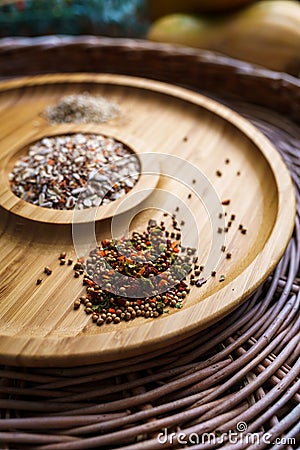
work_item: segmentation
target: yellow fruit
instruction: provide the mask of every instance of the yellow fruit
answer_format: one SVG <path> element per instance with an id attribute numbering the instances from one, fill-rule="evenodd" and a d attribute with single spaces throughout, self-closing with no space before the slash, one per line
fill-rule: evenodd
<path id="1" fill-rule="evenodd" d="M 288 71 L 300 62 L 300 3 L 292 0 L 265 0 L 252 5 L 237 13 L 221 27 L 216 34 L 215 39 L 211 40 L 211 49 L 228 55 L 235 58 L 241 59 L 279 71 Z"/>
<path id="2" fill-rule="evenodd" d="M 157 20 L 152 26 L 148 36 L 150 40 L 165 42 L 169 42 L 211 50 L 239 59 L 261 65 L 274 70 L 293 73 L 300 69 L 300 3 L 293 0 L 265 0 L 253 4 L 240 10 L 236 13 L 227 15 L 218 21 L 211 22 L 200 16 L 195 16 L 179 14 L 166 16 Z"/>
<path id="3" fill-rule="evenodd" d="M 178 14 L 180 13 L 164 16 L 156 21 L 152 26 L 148 34 L 148 39 L 155 41 L 162 42 L 175 43 L 195 47 L 201 47 L 205 48 L 206 44 L 208 43 L 207 34 L 212 26 L 212 21 L 202 17 L 185 14 Z"/>

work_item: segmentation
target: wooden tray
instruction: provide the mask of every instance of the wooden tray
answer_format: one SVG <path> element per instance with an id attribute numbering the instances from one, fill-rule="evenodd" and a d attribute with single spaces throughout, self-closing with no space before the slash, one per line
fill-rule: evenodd
<path id="1" fill-rule="evenodd" d="M 60 366 L 86 364 L 123 358 L 166 346 L 198 331 L 212 324 L 240 304 L 270 273 L 284 252 L 292 232 L 295 213 L 295 197 L 289 174 L 278 153 L 267 139 L 251 124 L 229 109 L 203 96 L 178 87 L 148 80 L 112 75 L 65 75 L 38 76 L 2 83 L 0 90 L 0 152 L 1 164 L 0 193 L 1 234 L 0 291 L 0 363 L 43 366 L 49 365 Z M 225 236 L 227 251 L 221 255 L 216 268 L 217 276 L 208 278 L 207 283 L 200 288 L 193 287 L 181 310 L 174 309 L 156 319 L 139 319 L 126 323 L 97 327 L 82 310 L 73 311 L 73 302 L 83 292 L 82 279 L 74 279 L 71 267 L 59 266 L 58 255 L 62 250 L 75 257 L 70 214 L 34 207 L 16 198 L 9 190 L 8 174 L 15 159 L 25 152 L 29 144 L 42 136 L 86 130 L 111 135 L 123 141 L 139 155 L 146 152 L 157 153 L 159 164 L 162 153 L 186 160 L 203 173 L 220 200 L 230 200 L 230 204 L 223 207 L 227 220 L 234 213 L 235 219 Z M 64 95 L 84 91 L 102 95 L 121 105 L 121 116 L 103 125 L 50 125 L 40 116 L 43 109 Z M 211 245 L 211 237 L 218 223 L 195 196 L 189 197 L 190 189 L 161 174 L 157 187 L 175 195 L 191 212 L 200 233 L 199 260 L 205 262 Z M 97 216 L 96 232 L 98 239 L 110 236 L 111 219 L 119 207 L 114 204 L 110 210 Z M 140 214 L 133 222 L 133 228 L 145 228 L 149 217 L 161 219 L 162 212 L 153 209 Z M 143 172 L 136 189 L 146 186 L 153 189 L 158 180 L 156 175 L 143 177 Z M 53 274 L 36 287 L 36 279 L 40 277 L 46 264 L 53 269 Z M 248 230 L 244 236 L 238 229 L 240 223 Z M 182 227 L 188 235 L 189 221 Z M 219 282 L 220 275 L 225 275 L 225 281 Z M 225 257 L 228 251 L 232 255 L 230 260 Z"/>

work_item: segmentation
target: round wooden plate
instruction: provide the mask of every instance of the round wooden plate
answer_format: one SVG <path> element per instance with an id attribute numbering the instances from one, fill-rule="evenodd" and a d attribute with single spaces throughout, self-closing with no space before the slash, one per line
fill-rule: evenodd
<path id="1" fill-rule="evenodd" d="M 238 306 L 270 273 L 284 252 L 292 233 L 295 213 L 294 191 L 288 171 L 277 151 L 265 137 L 247 121 L 226 107 L 199 94 L 174 86 L 148 80 L 112 75 L 75 74 L 38 76 L 4 82 L 0 86 L 0 215 L 0 363 L 40 366 L 61 366 L 85 364 L 124 358 L 165 346 L 212 324 Z M 141 318 L 115 325 L 96 326 L 83 310 L 73 311 L 73 301 L 84 292 L 81 279 L 74 279 L 72 267 L 59 265 L 58 256 L 62 250 L 75 259 L 78 242 L 74 242 L 73 214 L 67 211 L 53 211 L 31 205 L 15 197 L 9 189 L 8 175 L 15 160 L 26 153 L 29 144 L 44 136 L 89 131 L 117 137 L 142 159 L 142 173 L 136 187 L 123 198 L 96 212 L 94 228 L 98 240 L 110 236 L 112 223 L 127 210 L 132 229 L 145 229 L 149 218 L 168 221 L 172 214 L 176 214 L 184 240 L 188 241 L 197 228 L 197 254 L 200 265 L 204 265 L 205 284 L 199 288 L 193 286 L 181 309 L 175 308 L 155 319 Z M 64 94 L 85 92 L 100 95 L 120 105 L 121 115 L 103 124 L 73 125 L 50 125 L 41 114 L 45 107 L 58 101 Z M 54 272 L 48 277 L 42 274 L 45 266 L 50 266 Z M 139 191 L 146 192 L 144 196 L 131 196 Z M 37 287 L 36 280 L 44 277 L 43 283 Z M 162 215 L 166 210 L 169 217 Z"/>

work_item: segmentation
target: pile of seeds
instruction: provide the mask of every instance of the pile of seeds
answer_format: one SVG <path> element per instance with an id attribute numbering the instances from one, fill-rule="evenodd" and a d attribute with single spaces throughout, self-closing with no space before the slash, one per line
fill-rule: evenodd
<path id="1" fill-rule="evenodd" d="M 110 137 L 101 135 L 76 133 L 72 135 L 64 135 L 44 138 L 30 147 L 28 156 L 24 157 L 16 163 L 9 177 L 12 192 L 19 197 L 32 204 L 54 209 L 73 209 L 76 205 L 80 209 L 96 206 L 113 201 L 125 194 L 134 186 L 138 179 L 140 170 L 140 166 L 138 158 L 126 149 L 123 144 Z"/>
<path id="2" fill-rule="evenodd" d="M 194 257 L 195 249 L 180 247 L 178 241 L 167 239 L 164 224 L 159 225 L 152 219 L 143 233 L 133 232 L 130 238 L 123 238 L 116 240 L 103 240 L 98 248 L 91 251 L 87 261 L 78 261 L 74 266 L 76 278 L 83 272 L 83 283 L 86 287 L 86 294 L 74 302 L 74 309 L 78 309 L 82 303 L 87 314 L 92 314 L 93 321 L 100 325 L 130 320 L 140 316 L 147 318 L 155 318 L 168 311 L 169 307 L 181 309 L 184 299 L 190 291 L 186 278 L 191 271 L 196 258 Z"/>
<path id="3" fill-rule="evenodd" d="M 62 123 L 103 123 L 119 114 L 119 105 L 110 102 L 101 96 L 93 96 L 88 93 L 84 93 L 82 94 L 74 94 L 63 97 L 56 105 L 47 107 L 43 114 L 46 119 L 53 124 Z"/>

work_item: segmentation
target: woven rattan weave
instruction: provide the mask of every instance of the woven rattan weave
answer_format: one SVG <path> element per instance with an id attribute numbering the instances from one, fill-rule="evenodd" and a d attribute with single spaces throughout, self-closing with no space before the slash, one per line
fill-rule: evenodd
<path id="1" fill-rule="evenodd" d="M 300 257 L 300 158 L 300 129 L 296 123 L 300 121 L 300 84 L 299 79 L 253 67 L 247 64 L 200 51 L 126 40 L 99 39 L 94 37 L 72 38 L 47 37 L 35 39 L 5 39 L 0 42 L 0 73 L 2 77 L 50 72 L 82 71 L 123 73 L 168 81 L 199 90 L 224 102 L 245 116 L 268 136 L 286 161 L 295 183 L 297 195 L 297 215 L 293 237 L 286 252 L 274 272 L 246 303 L 216 325 L 164 351 L 150 353 L 124 361 L 72 368 L 22 368 L 2 366 L 0 370 L 0 449 L 39 449 L 48 450 L 114 448 L 132 450 L 172 448 L 210 449 L 223 447 L 227 449 L 295 449 L 299 447 L 300 419 L 299 303 L 300 299 L 299 261 Z M 229 430 L 242 432 L 235 443 Z"/>

